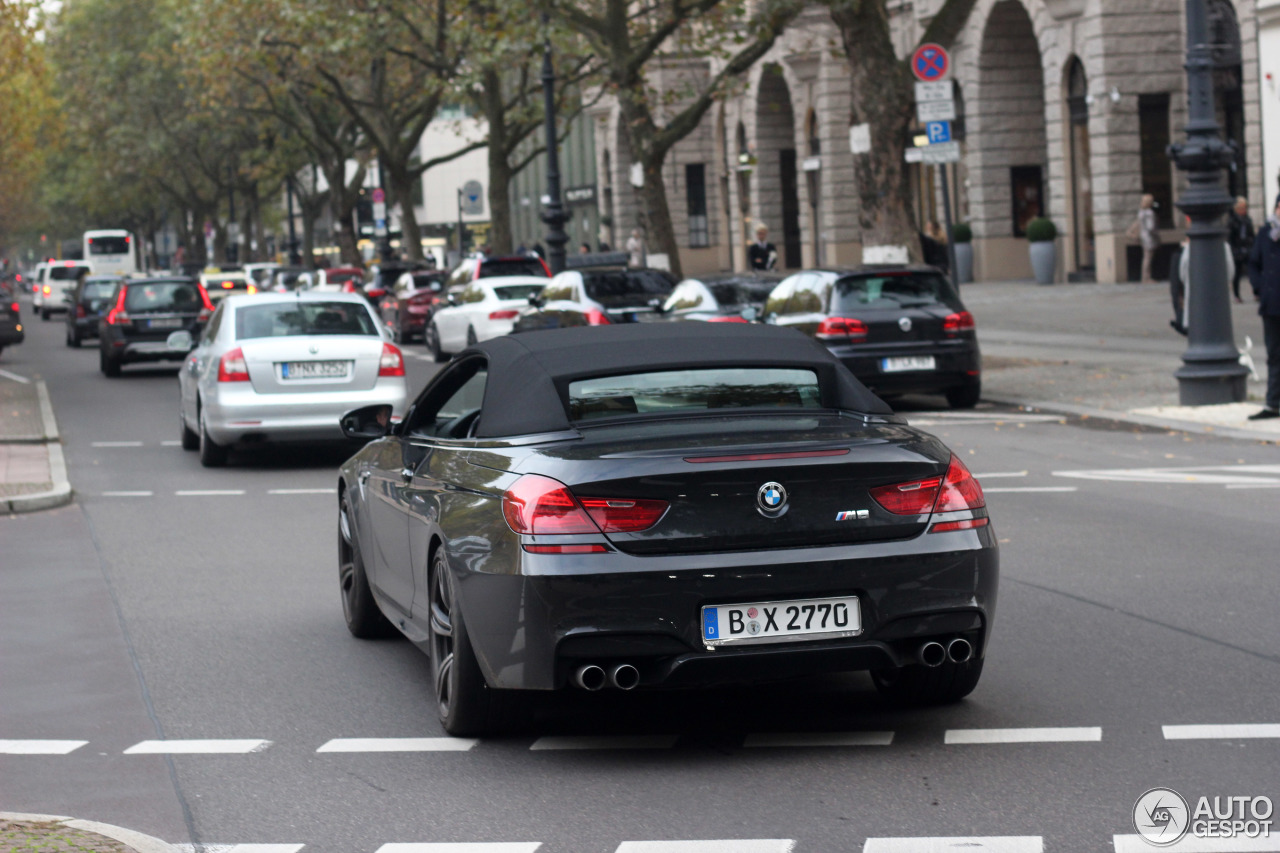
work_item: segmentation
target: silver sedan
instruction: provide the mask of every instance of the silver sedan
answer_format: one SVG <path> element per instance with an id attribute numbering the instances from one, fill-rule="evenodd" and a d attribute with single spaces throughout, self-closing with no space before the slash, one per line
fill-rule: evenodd
<path id="1" fill-rule="evenodd" d="M 339 418 L 351 409 L 377 404 L 390 404 L 399 416 L 407 395 L 402 351 L 387 339 L 366 300 L 357 295 L 300 293 L 228 297 L 219 304 L 198 343 L 174 334 L 169 343 L 174 348 L 194 346 L 179 373 L 181 392 L 180 417 L 183 449 L 199 450 L 202 464 L 209 467 L 225 465 L 230 448 L 272 442 L 342 440 Z"/>

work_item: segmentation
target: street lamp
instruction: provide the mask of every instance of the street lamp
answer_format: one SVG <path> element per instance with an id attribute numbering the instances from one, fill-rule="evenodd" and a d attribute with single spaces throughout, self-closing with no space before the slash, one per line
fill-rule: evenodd
<path id="1" fill-rule="evenodd" d="M 1174 372 L 1179 384 L 1180 404 L 1190 406 L 1240 402 L 1245 400 L 1247 368 L 1241 365 L 1233 334 L 1227 283 L 1225 240 L 1226 232 L 1221 220 L 1233 201 L 1223 185 L 1223 172 L 1234 159 L 1234 147 L 1223 141 L 1215 114 L 1213 82 L 1214 67 L 1205 0 L 1186 0 L 1188 104 L 1187 142 L 1170 146 L 1169 152 L 1179 169 L 1187 173 L 1188 186 L 1177 205 L 1192 221 L 1188 230 L 1189 272 L 1187 278 L 1188 346 L 1183 356 L 1183 366 Z"/>
<path id="2" fill-rule="evenodd" d="M 541 78 L 544 96 L 545 134 L 547 161 L 547 202 L 541 216 L 548 229 L 545 239 L 548 247 L 548 264 L 553 274 L 563 271 L 566 265 L 565 247 L 569 239 L 563 228 L 568 218 L 561 201 L 560 171 L 558 155 L 558 140 L 554 91 L 555 79 L 552 63 L 549 13 L 544 11 L 541 18 L 545 33 L 544 53 Z"/>

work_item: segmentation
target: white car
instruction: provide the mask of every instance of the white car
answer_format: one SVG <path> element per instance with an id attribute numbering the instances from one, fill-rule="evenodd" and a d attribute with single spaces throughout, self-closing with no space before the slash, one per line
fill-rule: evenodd
<path id="1" fill-rule="evenodd" d="M 388 340 L 366 300 L 359 295 L 302 293 L 229 296 L 221 301 L 194 349 L 187 355 L 179 372 L 181 437 L 183 449 L 199 450 L 201 463 L 207 467 L 225 465 L 230 448 L 272 442 L 343 440 L 340 418 L 351 409 L 389 404 L 399 416 L 407 396 L 403 353 Z M 193 343 L 185 331 L 171 336 L 168 345 L 179 350 Z"/>
<path id="2" fill-rule="evenodd" d="M 339 267 L 307 271 L 298 276 L 298 288 L 312 292 L 337 293 L 352 293 L 361 292 L 363 288 L 363 271 L 354 267 Z"/>
<path id="3" fill-rule="evenodd" d="M 500 276 L 475 280 L 458 292 L 448 294 L 449 305 L 436 310 L 425 332 L 425 342 L 436 361 L 442 361 L 448 356 L 476 343 L 511 333 L 515 319 L 522 308 L 528 307 L 530 297 L 538 295 L 548 283 L 548 278 L 532 276 Z"/>
<path id="4" fill-rule="evenodd" d="M 281 267 L 281 263 L 273 262 L 244 263 L 242 269 L 249 281 L 256 285 L 260 291 L 268 289 L 272 274 Z"/>
<path id="5" fill-rule="evenodd" d="M 79 276 L 91 274 L 89 265 L 82 261 L 53 261 L 37 264 L 33 286 L 33 310 L 39 314 L 43 320 L 49 320 L 52 313 L 66 311 L 69 306 L 63 296 L 73 291 Z"/>

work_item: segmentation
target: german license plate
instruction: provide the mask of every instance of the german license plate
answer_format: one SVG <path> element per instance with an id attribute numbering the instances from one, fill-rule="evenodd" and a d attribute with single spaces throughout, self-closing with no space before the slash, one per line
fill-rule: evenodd
<path id="1" fill-rule="evenodd" d="M 861 633 L 859 601 L 856 597 L 835 598 L 704 606 L 702 610 L 702 630 L 705 646 L 745 643 L 769 643 L 855 636 Z"/>
<path id="2" fill-rule="evenodd" d="M 281 364 L 281 374 L 284 379 L 319 378 L 342 378 L 348 376 L 349 362 L 343 361 L 308 361 L 304 362 L 287 362 Z"/>
<path id="3" fill-rule="evenodd" d="M 158 329 L 163 328 L 180 328 L 183 324 L 182 318 L 157 318 L 149 320 L 148 328 Z"/>
<path id="4" fill-rule="evenodd" d="M 923 356 L 921 357 L 896 357 L 882 359 L 882 371 L 886 373 L 918 371 L 936 371 L 936 364 L 934 356 Z"/>

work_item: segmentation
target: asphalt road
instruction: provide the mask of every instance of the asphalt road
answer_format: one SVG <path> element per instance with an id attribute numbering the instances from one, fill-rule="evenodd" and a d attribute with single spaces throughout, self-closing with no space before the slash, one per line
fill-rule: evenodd
<path id="1" fill-rule="evenodd" d="M 175 369 L 128 368 L 117 381 L 98 374 L 96 349 L 66 350 L 60 324 L 33 321 L 25 345 L 6 352 L 4 369 L 47 381 L 64 438 L 76 503 L 60 510 L 0 519 L 0 753 L 44 749 L 46 754 L 0 754 L 0 810 L 74 815 L 129 827 L 179 844 L 262 845 L 257 853 L 431 851 L 431 843 L 529 843 L 454 849 L 592 853 L 934 850 L 867 839 L 977 838 L 973 851 L 1103 851 L 1128 842 L 1134 801 L 1151 787 L 1168 786 L 1185 796 L 1265 795 L 1280 801 L 1280 621 L 1276 617 L 1276 523 L 1280 502 L 1280 460 L 1275 447 L 982 409 L 963 418 L 917 406 L 909 415 L 943 437 L 982 480 L 1003 547 L 1001 599 L 982 683 L 968 701 L 949 708 L 899 713 L 882 704 L 862 674 L 705 694 L 562 695 L 543 701 L 534 733 L 442 752 L 431 702 L 428 659 L 403 641 L 355 641 L 342 624 L 335 555 L 335 470 L 344 450 L 239 454 L 225 470 L 206 470 L 179 448 Z M 153 740 L 195 740 L 196 754 L 139 754 Z M 361 740 L 338 752 L 335 739 L 423 738 L 418 751 L 386 752 L 388 741 Z M 435 365 L 410 357 L 411 387 L 422 387 Z M 1252 730 L 1165 730 L 1165 726 L 1270 725 Z M 722 847 L 623 843 L 720 839 Z M 32 740 L 71 741 L 35 748 Z"/>

